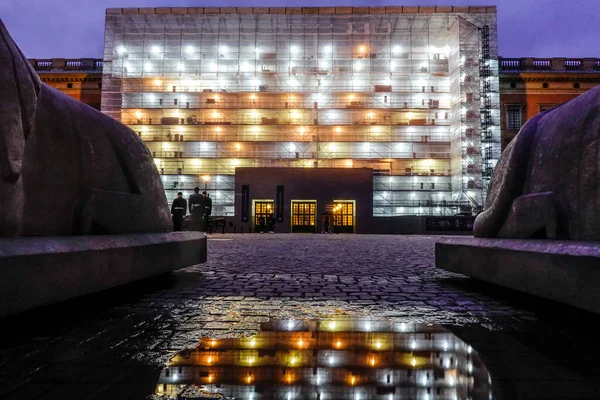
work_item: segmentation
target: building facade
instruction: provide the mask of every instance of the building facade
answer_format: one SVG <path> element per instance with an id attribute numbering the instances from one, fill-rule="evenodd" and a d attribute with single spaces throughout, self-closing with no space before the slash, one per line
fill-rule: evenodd
<path id="1" fill-rule="evenodd" d="M 500 153 L 500 116 L 495 7 L 366 7 L 306 8 L 197 8 L 107 9 L 101 110 L 134 129 L 147 144 L 162 175 L 169 201 L 181 190 L 186 197 L 195 186 L 207 188 L 213 200 L 213 216 L 232 216 L 236 213 L 235 169 L 239 167 L 270 167 L 305 168 L 372 168 L 372 217 L 420 215 L 454 215 L 462 211 L 476 212 L 481 209 L 487 183 Z"/>
<path id="2" fill-rule="evenodd" d="M 571 100 L 579 95 L 600 84 L 600 58 L 500 58 L 500 88 L 502 139 L 502 150 L 506 147 L 515 136 L 526 121 L 536 114 Z"/>
<path id="3" fill-rule="evenodd" d="M 93 58 L 75 59 L 54 58 L 52 59 L 29 59 L 29 61 L 40 77 L 41 81 L 94 108 L 100 111 L 101 103 L 102 81 L 102 60 Z"/>

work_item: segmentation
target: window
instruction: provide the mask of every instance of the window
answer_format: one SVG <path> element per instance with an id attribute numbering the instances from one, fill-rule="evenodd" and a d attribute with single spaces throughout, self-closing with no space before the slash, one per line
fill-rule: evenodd
<path id="1" fill-rule="evenodd" d="M 576 89 L 580 89 L 580 83 L 578 82 L 574 82 L 573 85 L 574 88 Z"/>
<path id="2" fill-rule="evenodd" d="M 71 83 L 67 83 L 67 88 L 73 88 L 73 84 Z"/>
<path id="3" fill-rule="evenodd" d="M 548 83 L 544 82 L 546 83 L 543 83 L 543 88 L 548 88 Z"/>
<path id="4" fill-rule="evenodd" d="M 507 129 L 510 131 L 518 131 L 521 127 L 522 123 L 521 108 L 517 106 L 507 107 Z"/>
<path id="5" fill-rule="evenodd" d="M 542 104 L 538 104 L 538 111 L 541 112 L 548 110 L 556 106 L 556 104 L 552 103 L 546 103 Z"/>
<path id="6" fill-rule="evenodd" d="M 510 88 L 516 88 L 516 83 L 515 82 L 511 82 L 510 84 Z"/>
<path id="7" fill-rule="evenodd" d="M 315 210 L 316 204 L 313 202 L 308 203 L 300 202 L 294 202 L 293 205 L 293 210 L 292 225 L 301 226 L 315 226 Z"/>

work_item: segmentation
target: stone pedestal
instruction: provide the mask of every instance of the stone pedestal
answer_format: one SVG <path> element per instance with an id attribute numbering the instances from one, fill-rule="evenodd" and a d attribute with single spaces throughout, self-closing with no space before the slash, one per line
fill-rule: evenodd
<path id="1" fill-rule="evenodd" d="M 464 238 L 442 238 L 435 246 L 436 267 L 469 276 L 473 278 L 564 303 L 600 314 L 600 242 L 578 242 L 572 241 Z"/>
<path id="2" fill-rule="evenodd" d="M 173 232 L 168 233 L 128 234 L 115 235 L 15 238 L 0 239 L 0 317 L 47 305 L 121 285 L 206 261 L 207 253 L 207 243 L 205 234 L 194 232 Z"/>

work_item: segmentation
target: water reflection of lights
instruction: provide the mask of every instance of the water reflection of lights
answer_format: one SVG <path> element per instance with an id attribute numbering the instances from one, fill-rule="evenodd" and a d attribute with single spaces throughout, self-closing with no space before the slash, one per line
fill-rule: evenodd
<path id="1" fill-rule="evenodd" d="M 262 325 L 260 334 L 248 338 L 228 339 L 203 339 L 197 348 L 182 352 L 173 358 L 170 367 L 162 372 L 154 393 L 162 399 L 175 399 L 178 392 L 191 387 L 230 399 L 293 398 L 336 399 L 374 398 L 395 399 L 487 399 L 492 390 L 491 380 L 477 353 L 467 344 L 442 327 L 438 326 L 390 322 L 383 319 L 338 316 L 322 321 L 274 320 Z"/>

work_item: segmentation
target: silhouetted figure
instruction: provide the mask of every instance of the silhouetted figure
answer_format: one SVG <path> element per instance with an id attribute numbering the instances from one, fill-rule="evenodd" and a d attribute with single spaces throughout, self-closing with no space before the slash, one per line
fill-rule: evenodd
<path id="1" fill-rule="evenodd" d="M 189 198 L 189 210 L 192 217 L 191 226 L 191 230 L 206 232 L 206 227 L 204 223 L 205 203 L 205 197 L 199 193 L 199 188 L 195 186 L 194 193 Z"/>
<path id="2" fill-rule="evenodd" d="M 330 223 L 329 216 L 325 216 L 324 218 L 323 225 L 323 233 L 329 233 L 329 229 Z"/>
<path id="3" fill-rule="evenodd" d="M 204 208 L 203 221 L 205 229 L 209 233 L 211 233 L 209 229 L 209 218 L 212 212 L 212 199 L 211 199 L 206 191 L 203 191 L 202 194 L 204 198 Z"/>
<path id="4" fill-rule="evenodd" d="M 266 221 L 264 216 L 261 216 L 258 218 L 259 230 L 261 234 L 264 233 Z"/>
<path id="5" fill-rule="evenodd" d="M 274 214 L 269 214 L 266 218 L 266 225 L 269 233 L 272 234 L 275 232 L 275 219 L 273 215 Z"/>
<path id="6" fill-rule="evenodd" d="M 177 192 L 177 198 L 173 201 L 171 209 L 171 213 L 173 224 L 173 231 L 182 231 L 182 226 L 183 218 L 187 212 L 187 201 L 183 197 L 183 192 Z"/>

